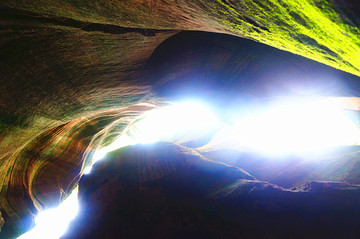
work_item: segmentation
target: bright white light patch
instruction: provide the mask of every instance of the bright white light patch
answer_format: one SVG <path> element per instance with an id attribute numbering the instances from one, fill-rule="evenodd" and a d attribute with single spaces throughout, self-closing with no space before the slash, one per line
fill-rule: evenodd
<path id="1" fill-rule="evenodd" d="M 191 102 L 188 103 L 181 103 L 168 106 L 149 112 L 144 118 L 134 125 L 129 132 L 136 142 L 141 143 L 151 143 L 159 141 L 171 141 L 173 142 L 180 141 L 187 139 L 193 139 L 206 134 L 215 129 L 220 124 L 213 112 L 202 104 Z"/>
<path id="2" fill-rule="evenodd" d="M 225 141 L 233 143 L 240 148 L 244 148 L 249 150 L 268 153 L 291 153 L 312 151 L 329 147 L 344 145 L 353 145 L 359 141 L 360 137 L 359 129 L 355 125 L 344 113 L 341 109 L 337 107 L 329 101 L 325 100 L 318 100 L 307 103 L 300 104 L 300 103 L 288 104 L 285 106 L 272 108 L 261 113 L 256 114 L 243 118 L 222 137 L 228 137 Z"/>
<path id="3" fill-rule="evenodd" d="M 78 194 L 78 189 L 76 188 L 59 206 L 59 207 L 42 211 L 37 216 L 35 221 L 36 225 L 32 230 L 17 238 L 19 239 L 58 239 L 66 232 L 68 225 L 73 218 L 77 215 L 79 207 L 77 198 Z"/>
<path id="4" fill-rule="evenodd" d="M 84 169 L 83 173 L 86 174 L 92 173 L 91 172 L 93 164 L 100 160 L 101 160 L 105 157 L 108 152 L 115 150 L 119 148 L 134 144 L 136 143 L 134 140 L 127 135 L 125 134 L 121 135 L 121 136 L 108 146 L 106 147 L 104 147 L 94 153 L 93 158 L 92 165 L 91 165 L 85 169 Z"/>
<path id="5" fill-rule="evenodd" d="M 326 100 L 318 100 L 303 104 L 287 102 L 286 106 L 275 107 L 247 116 L 242 116 L 235 126 L 227 126 L 221 134 L 216 136 L 217 141 L 220 137 L 224 148 L 229 147 L 239 149 L 245 149 L 258 152 L 279 154 L 297 152 L 311 151 L 341 145 L 353 145 L 359 142 L 360 136 L 359 130 L 340 108 Z M 103 158 L 109 152 L 121 147 L 138 143 L 150 143 L 162 140 L 176 142 L 195 138 L 224 126 L 210 109 L 201 104 L 195 103 L 184 103 L 164 107 L 149 112 L 140 120 L 110 145 L 101 149 L 94 154 L 93 163 Z M 77 195 L 77 189 L 57 208 L 47 210 L 39 214 L 36 219 L 37 227 L 22 236 L 18 239 L 57 239 L 65 232 L 69 223 L 76 215 L 78 210 Z M 85 169 L 85 173 L 91 173 L 91 166 Z"/>
<path id="6" fill-rule="evenodd" d="M 110 145 L 99 150 L 93 155 L 93 164 L 103 158 L 109 152 L 125 146 L 141 143 L 143 144 L 161 141 L 180 142 L 188 140 L 195 139 L 204 135 L 219 127 L 220 123 L 214 113 L 209 108 L 202 104 L 195 102 L 184 102 L 165 106 L 159 109 L 151 110 L 135 123 L 127 129 L 129 130 L 123 134 Z M 92 166 L 90 166 L 84 170 L 84 174 L 88 174 L 91 173 Z"/>

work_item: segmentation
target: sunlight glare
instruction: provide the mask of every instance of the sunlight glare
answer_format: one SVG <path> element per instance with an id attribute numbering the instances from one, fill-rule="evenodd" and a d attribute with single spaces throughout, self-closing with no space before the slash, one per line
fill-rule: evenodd
<path id="1" fill-rule="evenodd" d="M 72 192 L 58 207 L 50 209 L 45 210 L 39 213 L 36 217 L 35 223 L 36 223 L 35 227 L 30 231 L 17 238 L 20 239 L 57 239 L 61 237 L 65 233 L 70 222 L 77 214 L 79 209 L 78 202 L 78 187 L 72 191 Z"/>
<path id="2" fill-rule="evenodd" d="M 207 107 L 205 105 L 198 102 L 191 102 L 176 103 L 161 108 L 152 110 L 143 115 L 137 122 L 130 126 L 125 133 L 108 146 L 101 149 L 94 153 L 92 165 L 83 170 L 84 174 L 89 174 L 94 163 L 104 158 L 107 153 L 116 149 L 130 145 L 141 143 L 141 144 L 152 143 L 162 141 L 181 142 L 181 140 L 196 138 L 206 134 L 217 127 L 219 127 L 219 121 L 213 112 Z"/>
<path id="3" fill-rule="evenodd" d="M 115 150 L 119 148 L 134 144 L 137 143 L 132 138 L 125 134 L 123 134 L 108 146 L 102 148 L 94 153 L 93 158 L 92 164 L 86 168 L 85 168 L 83 172 L 84 174 L 88 174 L 91 173 L 92 168 L 93 164 L 100 160 L 101 160 L 105 157 L 108 152 Z"/>
<path id="4" fill-rule="evenodd" d="M 130 131 L 131 136 L 139 143 L 151 143 L 159 141 L 180 141 L 185 138 L 187 139 L 197 137 L 204 135 L 214 129 L 219 125 L 219 121 L 213 112 L 209 108 L 202 104 L 193 102 L 186 102 L 184 103 L 179 103 L 149 112 L 142 120 L 135 124 L 133 128 Z"/>
<path id="5" fill-rule="evenodd" d="M 319 100 L 301 104 L 297 103 L 274 107 L 263 112 L 246 117 L 241 118 L 235 126 L 231 127 L 223 137 L 227 137 L 227 141 L 239 147 L 254 151 L 277 154 L 303 152 L 308 152 L 341 145 L 353 145 L 359 141 L 360 137 L 359 130 L 349 117 L 346 116 L 343 110 L 326 100 Z"/>
<path id="6" fill-rule="evenodd" d="M 344 114 L 344 110 L 327 100 L 317 100 L 306 103 L 287 103 L 245 116 L 241 115 L 235 125 L 230 126 L 220 122 L 210 109 L 199 103 L 188 103 L 176 104 L 149 111 L 132 125 L 117 139 L 111 144 L 94 153 L 92 165 L 85 169 L 83 173 L 87 174 L 91 172 L 91 167 L 97 161 L 103 159 L 108 152 L 126 146 L 139 143 L 150 143 L 161 141 L 179 142 L 204 135 L 216 129 L 222 129 L 211 142 L 219 140 L 223 146 L 243 150 L 248 150 L 270 154 L 281 154 L 311 151 L 341 145 L 353 145 L 359 142 L 360 132 L 351 119 Z M 36 225 L 34 229 L 23 235 L 17 239 L 57 239 L 65 232 L 69 223 L 76 215 L 78 210 L 77 189 L 57 208 L 45 210 L 36 217 Z"/>

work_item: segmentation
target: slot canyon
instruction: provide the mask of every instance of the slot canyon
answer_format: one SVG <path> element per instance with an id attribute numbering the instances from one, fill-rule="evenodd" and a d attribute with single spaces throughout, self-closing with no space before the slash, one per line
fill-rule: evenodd
<path id="1" fill-rule="evenodd" d="M 360 238 L 360 4 L 354 0 L 94 0 L 2 0 L 0 7 L 0 238 L 16 239 L 36 226 L 36 218 L 39 213 L 57 207 L 73 193 L 78 192 L 79 212 L 59 238 L 275 238 Z M 58 238 L 48 235 L 36 239 Z"/>

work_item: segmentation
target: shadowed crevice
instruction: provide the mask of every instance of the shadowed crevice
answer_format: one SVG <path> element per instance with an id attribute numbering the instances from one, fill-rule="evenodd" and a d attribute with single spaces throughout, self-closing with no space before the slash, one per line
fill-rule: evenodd
<path id="1" fill-rule="evenodd" d="M 46 15 L 42 15 L 29 11 L 11 8 L 2 7 L 4 8 L 0 8 L 0 19 L 5 20 L 18 20 L 33 21 L 58 25 L 76 28 L 79 28 L 85 31 L 90 32 L 100 32 L 112 34 L 138 33 L 147 37 L 152 36 L 159 32 L 173 32 L 174 30 L 145 29 L 139 28 L 133 28 L 117 26 L 117 25 L 106 24 L 87 22 L 80 21 L 69 18 L 62 17 L 58 17 Z"/>

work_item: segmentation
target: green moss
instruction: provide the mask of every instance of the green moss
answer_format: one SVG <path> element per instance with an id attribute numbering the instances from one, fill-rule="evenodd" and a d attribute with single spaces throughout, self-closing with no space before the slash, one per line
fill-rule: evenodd
<path id="1" fill-rule="evenodd" d="M 328 1 L 322 0 L 304 0 L 300 1 L 292 0 L 274 0 L 262 1 L 258 0 L 240 1 L 230 1 L 214 0 L 211 6 L 213 9 L 212 14 L 229 30 L 243 36 L 272 46 L 287 51 L 305 56 L 312 59 L 356 75 L 360 75 L 360 31 L 356 27 L 345 24 L 345 21 L 340 14 L 336 12 Z M 247 20 L 247 16 L 251 16 L 251 21 Z"/>
<path id="2" fill-rule="evenodd" d="M 197 0 L 180 4 L 175 1 L 168 1 L 163 3 L 158 1 L 106 0 L 83 1 L 79 0 L 13 0 L 0 3 L 0 7 L 10 7 L 35 12 L 41 15 L 70 18 L 80 21 L 117 25 L 127 27 L 166 29 L 205 30 L 223 31 L 255 40 L 292 53 L 298 54 L 360 76 L 360 31 L 342 16 L 331 4 L 329 0 L 248 0 L 244 1 L 228 0 Z M 180 21 L 185 12 L 190 21 Z"/>

